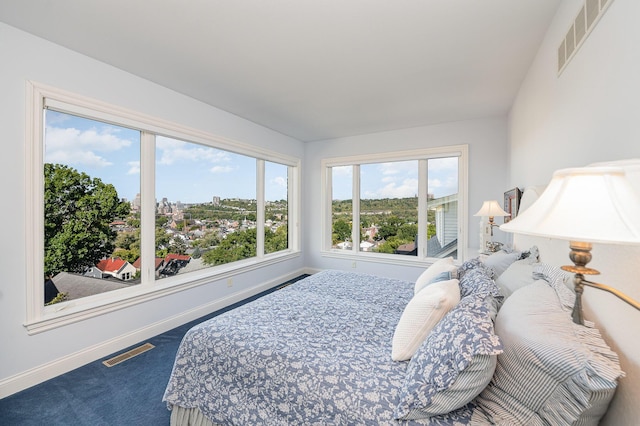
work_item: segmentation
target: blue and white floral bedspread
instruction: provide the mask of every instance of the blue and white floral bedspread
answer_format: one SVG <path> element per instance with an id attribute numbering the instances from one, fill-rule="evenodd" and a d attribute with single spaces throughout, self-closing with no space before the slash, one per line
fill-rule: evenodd
<path id="1" fill-rule="evenodd" d="M 264 424 L 273 425 L 354 425 L 407 424 L 393 420 L 393 414 L 405 376 L 407 362 L 392 362 L 391 347 L 394 330 L 406 305 L 413 295 L 413 283 L 363 274 L 337 271 L 324 271 L 193 327 L 185 336 L 180 346 L 163 400 L 171 407 L 175 405 L 187 408 L 197 407 L 214 423 L 244 425 Z M 462 424 L 470 415 L 470 409 L 465 408 L 450 416 L 432 419 L 432 424 Z"/>

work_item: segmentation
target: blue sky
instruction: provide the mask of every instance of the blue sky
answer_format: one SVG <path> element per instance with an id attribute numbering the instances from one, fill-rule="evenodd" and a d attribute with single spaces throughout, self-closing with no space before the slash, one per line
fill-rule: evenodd
<path id="1" fill-rule="evenodd" d="M 413 197 L 418 194 L 418 161 L 398 161 L 372 164 L 364 164 L 360 166 L 360 199 L 400 198 Z M 428 160 L 428 192 L 433 194 L 436 198 L 457 193 L 458 157 L 447 158 L 433 159 Z M 333 190 L 332 199 L 337 200 L 351 199 L 352 166 L 333 168 Z"/>
<path id="2" fill-rule="evenodd" d="M 115 186 L 120 197 L 132 201 L 140 190 L 140 133 L 134 130 L 47 110 L 46 115 L 45 148 L 45 162 L 65 164 Z M 255 159 L 225 151 L 164 137 L 156 137 L 156 197 L 158 201 L 165 197 L 171 202 L 195 203 L 212 201 L 212 197 L 256 199 L 256 184 Z M 265 198 L 269 201 L 287 199 L 287 167 L 276 163 L 266 162 L 265 171 Z"/>

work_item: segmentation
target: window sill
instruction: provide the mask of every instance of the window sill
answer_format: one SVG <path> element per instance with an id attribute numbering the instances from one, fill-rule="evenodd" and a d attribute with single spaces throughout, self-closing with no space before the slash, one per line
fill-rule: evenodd
<path id="1" fill-rule="evenodd" d="M 386 264 L 418 267 L 422 267 L 430 265 L 437 259 L 429 258 L 419 258 L 416 256 L 406 256 L 394 254 L 369 253 L 365 252 L 355 252 L 348 250 L 326 250 L 321 252 L 321 256 L 329 258 L 344 259 Z"/>

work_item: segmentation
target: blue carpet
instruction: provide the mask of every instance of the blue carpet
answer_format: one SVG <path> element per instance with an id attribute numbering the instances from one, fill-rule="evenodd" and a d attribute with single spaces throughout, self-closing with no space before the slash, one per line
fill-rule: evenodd
<path id="1" fill-rule="evenodd" d="M 12 426 L 17 425 L 79 425 L 104 426 L 125 425 L 131 426 L 144 425 L 169 425 L 170 412 L 161 400 L 172 368 L 175 355 L 184 334 L 193 326 L 203 321 L 276 290 L 282 286 L 278 286 L 250 298 L 159 335 L 97 361 L 0 400 L 0 425 Z M 156 347 L 110 368 L 103 365 L 102 361 L 147 342 L 152 344 Z M 307 276 L 303 275 L 286 283 L 294 282 Z"/>

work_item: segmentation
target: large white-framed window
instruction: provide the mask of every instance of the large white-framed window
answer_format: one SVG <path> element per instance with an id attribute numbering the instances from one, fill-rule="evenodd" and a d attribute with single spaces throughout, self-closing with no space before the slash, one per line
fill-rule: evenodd
<path id="1" fill-rule="evenodd" d="M 174 292 L 294 257 L 299 255 L 300 159 L 252 145 L 230 140 L 37 83 L 28 82 L 28 93 L 30 104 L 27 129 L 27 260 L 27 331 L 35 333 Z"/>
<path id="2" fill-rule="evenodd" d="M 456 145 L 443 147 L 323 159 L 321 165 L 323 188 L 322 252 L 324 256 L 351 257 L 381 262 L 413 264 L 450 256 L 460 260 L 467 244 L 467 205 L 468 145 Z"/>

